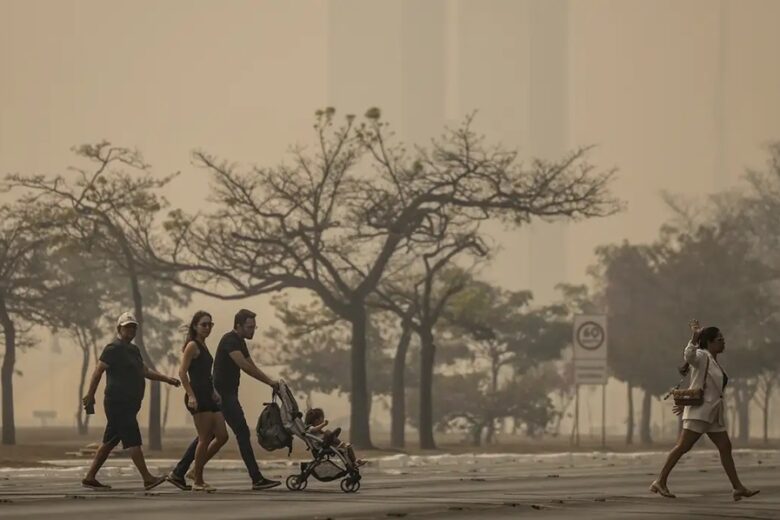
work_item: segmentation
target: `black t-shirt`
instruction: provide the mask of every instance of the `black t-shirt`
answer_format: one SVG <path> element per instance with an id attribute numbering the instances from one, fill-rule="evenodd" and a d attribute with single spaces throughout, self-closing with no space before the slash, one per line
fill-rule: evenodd
<path id="1" fill-rule="evenodd" d="M 144 364 L 139 348 L 131 343 L 125 343 L 118 339 L 105 347 L 99 359 L 108 366 L 106 371 L 107 377 L 107 382 L 105 390 L 105 398 L 108 403 L 140 404 L 143 398 L 145 389 Z"/>
<path id="2" fill-rule="evenodd" d="M 237 394 L 240 377 L 240 369 L 230 356 L 231 352 L 240 351 L 244 357 L 249 358 L 250 356 L 245 340 L 239 334 L 234 331 L 230 331 L 223 336 L 219 343 L 214 357 L 213 376 L 215 389 L 220 393 L 231 394 Z"/>

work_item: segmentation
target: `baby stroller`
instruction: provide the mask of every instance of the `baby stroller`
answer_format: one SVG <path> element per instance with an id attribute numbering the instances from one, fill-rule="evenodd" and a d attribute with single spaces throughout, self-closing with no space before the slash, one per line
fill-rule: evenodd
<path id="1" fill-rule="evenodd" d="M 326 482 L 341 479 L 340 487 L 344 493 L 353 493 L 359 491 L 361 476 L 358 469 L 351 461 L 348 456 L 330 442 L 306 431 L 306 427 L 296 401 L 288 386 L 281 380 L 278 391 L 274 391 L 273 401 L 279 398 L 282 424 L 285 430 L 305 443 L 308 451 L 312 454 L 312 461 L 301 463 L 299 473 L 288 476 L 285 483 L 289 490 L 300 491 L 306 489 L 308 478 L 312 476 L 320 481 Z"/>

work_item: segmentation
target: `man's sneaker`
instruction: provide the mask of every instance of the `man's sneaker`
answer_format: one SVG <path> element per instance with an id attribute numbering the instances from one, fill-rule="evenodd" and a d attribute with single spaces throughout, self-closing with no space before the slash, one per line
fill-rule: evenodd
<path id="1" fill-rule="evenodd" d="M 252 490 L 264 490 L 273 488 L 280 485 L 282 483 L 279 481 L 263 478 L 260 479 L 252 484 Z"/>
<path id="2" fill-rule="evenodd" d="M 95 479 L 86 479 L 86 478 L 81 481 L 83 487 L 90 488 L 90 489 L 103 491 L 112 489 L 111 486 L 107 485 L 101 483 Z"/>
<path id="3" fill-rule="evenodd" d="M 187 484 L 184 478 L 178 475 L 171 471 L 167 476 L 167 480 L 172 484 L 181 490 L 187 491 L 191 490 L 191 486 Z"/>

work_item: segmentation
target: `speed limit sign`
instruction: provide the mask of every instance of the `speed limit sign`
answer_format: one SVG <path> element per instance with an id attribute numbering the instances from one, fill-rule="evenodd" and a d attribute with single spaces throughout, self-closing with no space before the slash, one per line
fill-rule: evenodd
<path id="1" fill-rule="evenodd" d="M 581 348 L 590 351 L 594 351 L 599 349 L 604 343 L 606 335 L 604 327 L 599 323 L 595 321 L 586 321 L 578 326 L 576 332 L 576 341 Z"/>
<path id="2" fill-rule="evenodd" d="M 606 384 L 607 378 L 607 315 L 577 315 L 574 319 L 573 334 L 575 379 L 578 384 Z"/>

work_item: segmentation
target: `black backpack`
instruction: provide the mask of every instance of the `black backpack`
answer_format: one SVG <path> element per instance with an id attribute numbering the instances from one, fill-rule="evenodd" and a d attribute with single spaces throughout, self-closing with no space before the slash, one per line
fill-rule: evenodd
<path id="1" fill-rule="evenodd" d="M 257 423 L 257 431 L 258 441 L 261 447 L 268 451 L 272 451 L 286 447 L 288 447 L 288 457 L 292 450 L 292 444 L 293 436 L 284 428 L 281 415 L 281 410 L 275 401 L 270 403 L 264 403 L 265 407 L 261 413 Z"/>

